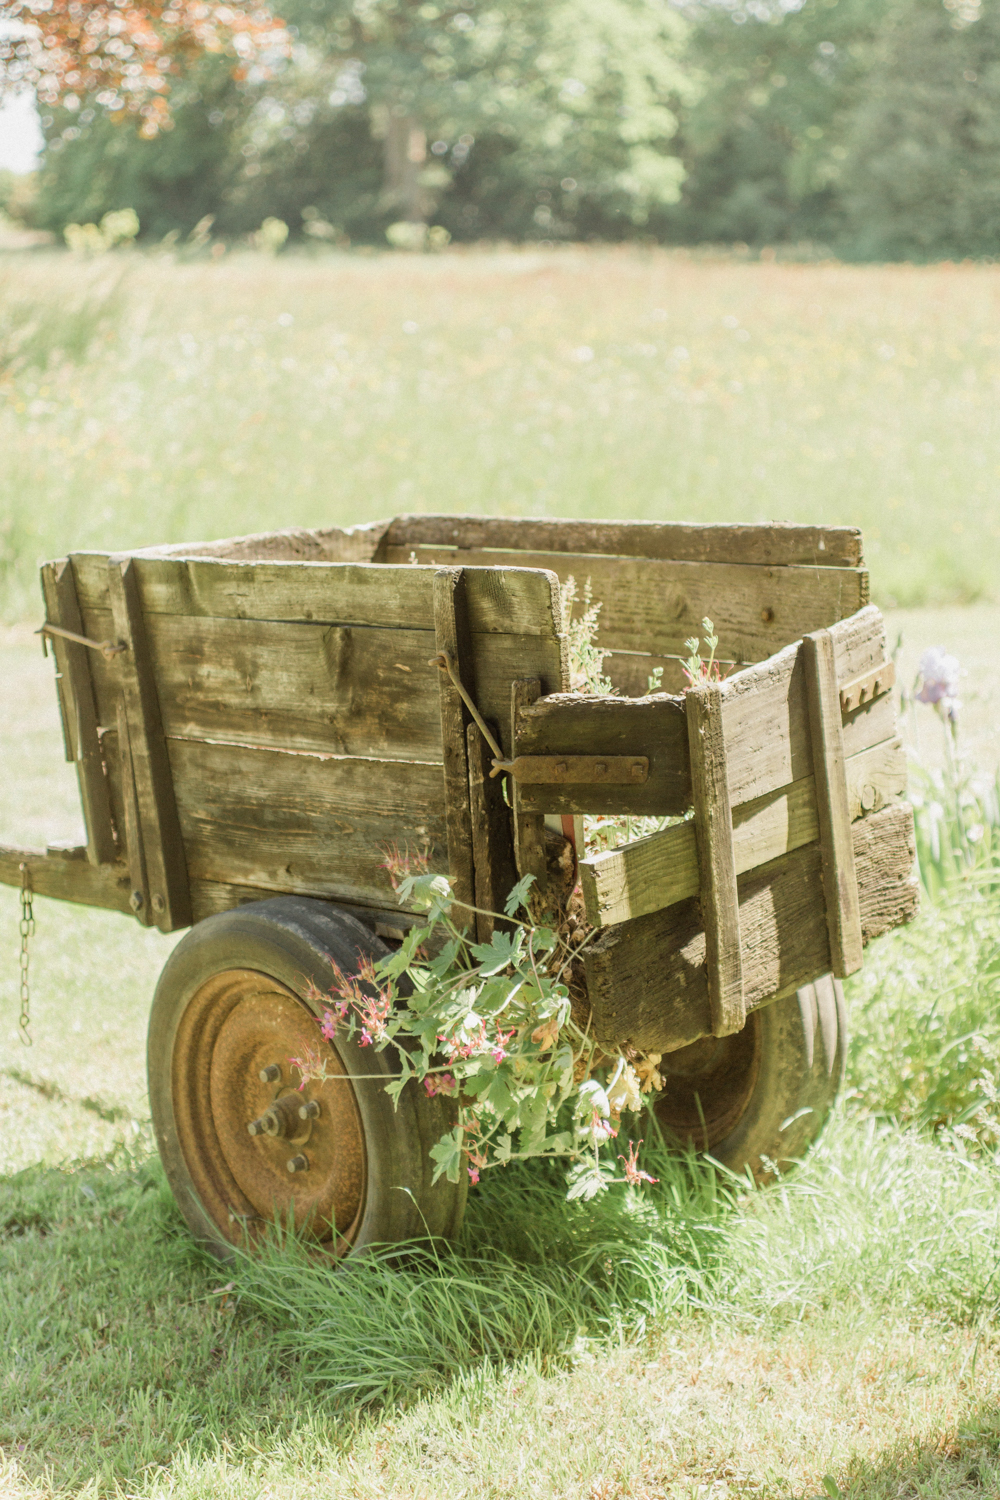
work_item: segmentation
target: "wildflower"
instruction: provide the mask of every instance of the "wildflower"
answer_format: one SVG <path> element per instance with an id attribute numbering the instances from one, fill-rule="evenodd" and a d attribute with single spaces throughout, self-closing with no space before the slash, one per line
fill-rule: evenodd
<path id="1" fill-rule="evenodd" d="M 453 1096 L 457 1087 L 455 1078 L 450 1072 L 439 1075 L 429 1075 L 423 1080 L 426 1093 L 430 1098 L 436 1095 Z"/>
<path id="2" fill-rule="evenodd" d="M 468 1166 L 468 1173 L 470 1181 L 473 1185 L 478 1184 L 480 1177 L 479 1167 L 472 1165 Z"/>
<path id="3" fill-rule="evenodd" d="M 634 1068 L 625 1062 L 617 1079 L 607 1092 L 608 1101 L 613 1115 L 618 1116 L 626 1109 L 635 1112 L 642 1108 L 640 1080 Z"/>
<path id="4" fill-rule="evenodd" d="M 386 857 L 381 866 L 388 872 L 393 889 L 398 891 L 401 881 L 415 874 L 425 874 L 429 871 L 427 852 L 411 853 L 408 849 L 401 852 L 397 844 L 384 846 L 382 850 Z"/>
<path id="5" fill-rule="evenodd" d="M 336 1003 L 333 1008 L 325 1007 L 320 1022 L 321 1034 L 326 1041 L 333 1042 L 338 1026 L 346 1020 L 349 1008 L 347 1000 Z"/>
<path id="6" fill-rule="evenodd" d="M 664 1081 L 658 1067 L 661 1060 L 661 1054 L 650 1053 L 643 1059 L 637 1060 L 634 1066 L 636 1074 L 640 1081 L 641 1092 L 647 1094 L 655 1090 L 662 1090 L 664 1086 Z"/>
<path id="7" fill-rule="evenodd" d="M 315 1080 L 325 1082 L 327 1078 L 326 1061 L 321 1055 L 318 1049 L 306 1049 L 305 1054 L 300 1058 L 293 1057 L 289 1059 L 290 1066 L 299 1071 L 301 1080 L 297 1091 L 302 1092 L 308 1082 Z"/>
<path id="8" fill-rule="evenodd" d="M 617 1130 L 609 1119 L 603 1118 L 599 1111 L 596 1107 L 592 1113 L 589 1129 L 596 1144 L 600 1144 L 609 1139 L 617 1137 Z"/>
<path id="9" fill-rule="evenodd" d="M 637 1150 L 643 1143 L 641 1139 L 636 1145 L 630 1141 L 629 1145 L 628 1158 L 620 1155 L 618 1160 L 622 1161 L 626 1181 L 631 1185 L 638 1185 L 644 1181 L 654 1185 L 658 1180 L 637 1166 Z"/>
<path id="10" fill-rule="evenodd" d="M 960 705 L 958 698 L 961 670 L 958 660 L 941 647 L 930 647 L 923 654 L 918 668 L 922 686 L 916 696 L 918 701 L 937 706 L 942 714 L 953 720 Z"/>
<path id="11" fill-rule="evenodd" d="M 506 1045 L 516 1033 L 516 1027 L 504 1034 L 497 1023 L 497 1029 L 496 1043 L 491 1050 L 493 1059 L 496 1064 L 502 1063 L 509 1054 Z"/>

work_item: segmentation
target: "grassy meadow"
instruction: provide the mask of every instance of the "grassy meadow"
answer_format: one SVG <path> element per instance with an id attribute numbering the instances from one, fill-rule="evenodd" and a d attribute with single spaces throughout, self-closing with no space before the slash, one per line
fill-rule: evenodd
<path id="1" fill-rule="evenodd" d="M 172 942 L 119 916 L 38 900 L 32 953 L 32 1048 L 17 1043 L 17 895 L 0 890 L 0 1500 L 593 1500 L 994 1500 L 1000 1492 L 1000 901 L 995 882 L 964 880 L 928 902 L 915 925 L 878 943 L 848 991 L 853 1037 L 844 1099 L 817 1151 L 779 1186 L 759 1192 L 667 1155 L 644 1125 L 655 1190 L 571 1206 L 547 1168 L 485 1176 L 454 1254 L 366 1261 L 333 1278 L 280 1245 L 258 1262 L 220 1268 L 195 1252 L 151 1151 L 143 1056 L 149 996 Z M 967 666 L 962 736 L 983 765 L 996 766 L 1000 446 L 993 413 L 1000 362 L 1000 268 L 781 266 L 644 251 L 529 252 L 176 263 L 151 256 L 81 262 L 49 253 L 0 260 L 0 545 L 5 569 L 0 650 L 0 839 L 32 845 L 79 836 L 75 775 L 63 761 L 52 673 L 35 640 L 37 558 L 70 550 L 229 534 L 278 525 L 357 521 L 407 507 L 720 519 L 782 518 L 860 523 L 892 641 L 901 633 L 904 682 L 927 644 L 953 649 Z M 906 720 L 926 764 L 942 764 L 941 724 L 922 706 Z"/>
<path id="2" fill-rule="evenodd" d="M 289 524 L 350 523 L 404 510 L 464 510 L 535 514 L 754 521 L 776 518 L 862 525 L 878 600 L 913 605 L 996 598 L 1000 555 L 1000 266 L 925 267 L 763 263 L 651 250 L 527 250 L 493 254 L 257 256 L 179 262 L 167 254 L 106 256 L 89 263 L 51 252 L 6 256 L 0 264 L 0 446 L 4 495 L 0 539 L 7 619 L 34 608 L 36 561 L 72 548 L 106 548 L 247 532 Z"/>

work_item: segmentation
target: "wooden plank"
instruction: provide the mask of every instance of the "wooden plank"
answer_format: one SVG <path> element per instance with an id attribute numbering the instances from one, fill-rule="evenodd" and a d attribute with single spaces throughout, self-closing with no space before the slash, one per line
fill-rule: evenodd
<path id="1" fill-rule="evenodd" d="M 691 806 L 691 776 L 683 698 L 661 695 L 633 700 L 570 694 L 554 694 L 520 706 L 518 753 L 526 755 L 607 755 L 640 754 L 649 758 L 649 776 L 642 785 L 613 787 L 540 785 L 520 788 L 520 806 L 525 810 L 568 815 L 607 812 L 638 815 L 679 815 Z"/>
<path id="2" fill-rule="evenodd" d="M 109 792 L 98 731 L 98 722 L 89 657 L 95 654 L 83 646 L 59 637 L 51 637 L 48 643 L 55 655 L 60 701 L 68 759 L 75 762 L 87 837 L 88 860 L 95 865 L 115 862 L 117 855 Z M 42 567 L 42 582 L 48 622 L 79 634 L 84 633 L 71 564 L 67 558 Z"/>
<path id="3" fill-rule="evenodd" d="M 507 793 L 512 811 L 514 848 L 517 869 L 521 877 L 531 874 L 535 877 L 535 891 L 546 891 L 548 883 L 547 865 L 545 851 L 545 826 L 544 815 L 530 810 L 532 803 L 525 799 L 523 788 L 512 778 L 507 778 Z M 510 713 L 510 756 L 525 753 L 522 726 L 526 711 L 541 695 L 541 683 L 536 679 L 513 681 L 511 688 Z"/>
<path id="4" fill-rule="evenodd" d="M 604 1046 L 631 1045 L 644 1052 L 672 1051 L 711 1033 L 712 1021 L 705 970 L 705 941 L 695 897 L 660 912 L 605 930 L 585 955 L 589 993 L 597 1039 Z M 748 1011 L 817 978 L 830 968 L 829 940 L 824 910 L 819 846 L 815 842 L 740 877 L 738 882 L 744 994 Z M 864 943 L 913 918 L 918 902 L 911 808 L 899 803 L 852 825 Z"/>
<path id="5" fill-rule="evenodd" d="M 194 617 L 151 615 L 145 621 L 165 732 L 172 737 L 210 738 L 274 747 L 417 760 L 441 759 L 440 714 L 437 669 L 428 665 L 435 648 L 433 632 Z M 563 643 L 540 635 L 477 634 L 472 637 L 473 696 L 489 719 L 508 721 L 510 681 L 526 670 L 540 677 L 546 690 L 558 691 L 563 681 Z M 113 723 L 118 690 L 114 667 L 99 657 L 93 667 L 101 723 Z M 113 629 L 111 615 L 95 611 L 85 617 L 88 630 Z"/>
<path id="6" fill-rule="evenodd" d="M 262 889 L 268 893 L 311 895 L 361 905 L 393 908 L 397 901 L 384 863 L 390 849 L 427 854 L 432 870 L 447 870 L 447 837 L 442 766 L 274 751 L 174 739 L 167 742 L 190 878 Z"/>
<path id="7" fill-rule="evenodd" d="M 572 575 L 581 587 L 589 580 L 593 599 L 601 603 L 596 644 L 609 651 L 646 651 L 658 655 L 686 656 L 685 640 L 702 634 L 702 619 L 711 617 L 720 640 L 719 653 L 723 659 L 746 663 L 764 659 L 808 632 L 843 619 L 867 604 L 867 573 L 852 570 L 820 567 L 768 567 L 751 565 L 583 556 L 526 552 L 513 555 L 523 567 L 553 570 L 563 580 Z M 498 554 L 485 551 L 430 548 L 420 552 L 421 561 L 481 566 L 495 565 Z M 391 546 L 386 553 L 391 561 L 395 555 Z"/>
<path id="8" fill-rule="evenodd" d="M 480 909 L 476 916 L 477 937 L 480 943 L 489 943 L 496 927 L 509 930 L 511 924 L 490 914 L 502 914 L 506 900 L 518 877 L 514 853 L 512 812 L 504 798 L 503 778 L 490 776 L 493 756 L 477 725 L 471 723 L 467 729 L 467 745 L 475 882 L 475 904 Z"/>
<path id="9" fill-rule="evenodd" d="M 841 706 L 832 638 L 827 630 L 804 637 L 802 648 L 805 667 L 820 836 L 826 911 L 829 931 L 832 973 L 843 978 L 857 971 L 862 964 L 861 920 L 855 868 L 843 741 Z"/>
<path id="10" fill-rule="evenodd" d="M 396 517 L 389 525 L 385 547 L 403 550 L 429 546 L 452 546 L 464 549 L 491 548 L 601 554 L 677 560 L 745 563 L 771 565 L 808 564 L 832 567 L 855 567 L 862 564 L 862 534 L 857 528 L 802 526 L 784 522 L 750 525 L 667 523 L 636 521 L 588 521 L 556 518 L 486 517 L 475 515 L 409 514 Z"/>
<path id="11" fill-rule="evenodd" d="M 723 718 L 730 772 L 730 797 L 733 807 L 812 773 L 812 756 L 804 662 L 797 642 L 767 661 L 734 673 L 724 684 Z M 871 606 L 831 628 L 838 681 L 847 681 L 884 659 L 884 624 L 878 610 Z M 844 754 L 851 755 L 896 734 L 895 711 L 890 695 L 858 708 L 843 721 Z"/>
<path id="12" fill-rule="evenodd" d="M 145 615 L 166 614 L 434 630 L 434 567 L 397 567 L 379 564 L 304 562 L 248 562 L 149 556 L 136 558 L 135 567 Z M 466 586 L 469 629 L 474 633 L 557 636 L 560 618 L 559 585 L 554 574 L 521 568 L 471 568 Z M 74 554 L 82 611 L 107 609 L 107 589 L 100 575 L 104 554 Z"/>
<path id="13" fill-rule="evenodd" d="M 122 822 L 121 826 L 124 837 L 124 849 L 131 887 L 129 904 L 142 926 L 153 926 L 153 912 L 151 904 L 135 776 L 126 711 L 123 701 L 118 703 L 118 725 L 116 739 L 119 752 Z"/>
<path id="14" fill-rule="evenodd" d="M 435 667 L 438 679 L 449 869 L 453 896 L 457 902 L 469 907 L 475 905 L 475 882 L 466 729 L 471 720 L 462 698 L 447 672 Z M 440 569 L 434 580 L 435 651 L 445 655 L 453 662 L 458 676 L 468 693 L 473 687 L 468 669 L 471 645 L 468 627 L 467 598 L 464 574 L 462 568 Z M 476 921 L 470 912 L 459 916 L 459 921 Z"/>
<path id="15" fill-rule="evenodd" d="M 206 542 L 189 542 L 154 546 L 136 550 L 131 556 L 194 557 L 250 561 L 274 560 L 289 561 L 364 562 L 374 560 L 390 523 L 385 520 L 343 528 L 336 527 L 316 529 L 292 528 Z"/>
<path id="16" fill-rule="evenodd" d="M 651 913 L 698 894 L 699 876 L 697 845 L 693 823 L 688 821 L 581 862 L 580 872 L 588 922 L 597 927 L 612 925 Z M 809 776 L 733 809 L 733 836 L 736 870 L 739 875 L 820 838 L 814 779 Z M 901 740 L 897 736 L 845 760 L 849 807 L 852 821 L 904 797 L 907 789 L 907 763 Z"/>
<path id="17" fill-rule="evenodd" d="M 127 559 L 109 562 L 108 577 L 116 636 L 129 648 L 117 658 L 128 729 L 129 748 L 153 922 L 164 932 L 190 925 L 191 915 L 188 876 L 155 682 L 149 655 L 135 565 Z"/>
<path id="18" fill-rule="evenodd" d="M 737 878 L 727 774 L 727 758 L 722 723 L 722 687 L 716 683 L 706 683 L 692 689 L 685 700 L 690 752 L 695 833 L 698 855 L 700 900 L 706 947 L 706 967 L 713 1036 L 726 1036 L 742 1029 L 746 1016 L 743 991 Z"/>
<path id="19" fill-rule="evenodd" d="M 191 881 L 193 920 L 196 924 L 206 917 L 244 905 L 286 895 L 287 891 L 196 879 Z M 335 906 L 357 917 L 383 938 L 394 939 L 422 920 L 422 914 L 406 912 L 399 908 L 385 905 L 375 906 L 363 906 L 338 900 Z"/>
<path id="20" fill-rule="evenodd" d="M 0 845 L 0 883 L 20 888 L 22 882 L 21 863 L 26 862 L 29 868 L 32 890 L 36 895 L 123 912 L 129 914 L 130 881 L 127 869 L 123 864 L 103 864 L 97 867 L 89 861 L 87 848 L 22 848 Z"/>

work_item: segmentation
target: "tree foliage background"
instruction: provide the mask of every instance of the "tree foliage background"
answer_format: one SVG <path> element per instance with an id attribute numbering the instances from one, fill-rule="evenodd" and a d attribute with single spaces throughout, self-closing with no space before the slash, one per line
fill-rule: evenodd
<path id="1" fill-rule="evenodd" d="M 172 92 L 171 126 L 147 140 L 139 122 L 112 118 L 92 98 L 73 99 L 43 115 L 46 147 L 29 213 L 38 226 L 56 230 L 126 206 L 137 210 L 145 238 L 186 237 L 211 214 L 213 234 L 228 240 L 249 233 L 270 215 L 313 241 L 385 243 L 386 228 L 400 221 L 439 224 L 455 239 L 649 239 L 677 243 L 813 244 L 850 258 L 930 258 L 1000 254 L 1000 0 L 545 0 L 291 0 L 281 10 L 292 37 L 291 54 L 275 68 L 234 73 L 230 58 L 208 54 L 187 63 Z"/>

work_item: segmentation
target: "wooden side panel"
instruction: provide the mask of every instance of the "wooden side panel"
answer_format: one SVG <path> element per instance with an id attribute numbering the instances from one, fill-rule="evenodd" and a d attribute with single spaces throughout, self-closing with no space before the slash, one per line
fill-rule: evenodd
<path id="1" fill-rule="evenodd" d="M 188 876 L 156 686 L 149 655 L 138 587 L 132 561 L 110 562 L 108 575 L 116 637 L 129 648 L 117 658 L 128 731 L 130 764 L 133 777 L 146 876 L 154 923 L 165 932 L 189 925 L 191 918 Z"/>
<path id="2" fill-rule="evenodd" d="M 840 696 L 831 635 L 825 630 L 804 638 L 802 649 L 806 674 L 825 899 L 829 933 L 832 971 L 839 978 L 858 971 L 862 963 L 861 927 L 842 732 Z"/>
<path id="3" fill-rule="evenodd" d="M 535 891 L 545 891 L 548 881 L 545 848 L 545 815 L 533 811 L 533 803 L 525 799 L 520 783 L 511 776 L 508 780 L 508 792 L 511 802 L 515 859 L 518 872 L 523 877 L 530 874 L 535 877 Z M 543 687 L 537 678 L 514 681 L 511 687 L 509 731 L 512 756 L 522 753 L 522 725 L 526 714 L 539 697 Z"/>
<path id="4" fill-rule="evenodd" d="M 702 633 L 702 618 L 711 617 L 720 640 L 719 653 L 723 661 L 758 662 L 813 630 L 830 625 L 861 609 L 867 602 L 867 573 L 849 569 L 822 567 L 769 567 L 736 563 L 712 563 L 526 552 L 516 555 L 521 566 L 555 571 L 562 580 L 573 575 L 581 589 L 589 579 L 594 600 L 602 602 L 596 643 L 610 651 L 643 651 L 665 656 L 686 656 L 685 640 Z M 419 552 L 420 560 L 440 564 L 459 561 L 465 566 L 496 566 L 496 552 L 430 547 Z M 391 545 L 386 556 L 397 559 Z"/>
<path id="5" fill-rule="evenodd" d="M 731 808 L 728 794 L 727 757 L 722 722 L 722 687 L 717 683 L 705 683 L 688 693 L 686 709 L 691 765 L 695 836 L 697 844 L 701 916 L 705 937 L 707 983 L 713 1035 L 722 1037 L 743 1029 L 746 1017 L 743 988 L 739 910 Z"/>
<path id="6" fill-rule="evenodd" d="M 597 1040 L 607 1045 L 632 1045 L 645 1053 L 674 1050 L 711 1033 L 712 1021 L 705 967 L 705 945 L 697 899 L 691 898 L 664 911 L 605 930 L 585 959 Z M 819 846 L 813 843 L 743 876 L 738 881 L 743 982 L 747 1010 L 753 1009 L 830 971 Z M 913 918 L 918 900 L 911 809 L 905 804 L 888 808 L 852 826 L 864 943 Z"/>
<path id="7" fill-rule="evenodd" d="M 369 626 L 393 629 L 434 629 L 434 567 L 392 567 L 381 564 L 308 562 L 248 562 L 145 556 L 134 560 L 144 613 Z M 473 632 L 556 636 L 559 622 L 559 585 L 555 575 L 523 567 L 471 568 L 467 586 L 469 628 Z M 100 575 L 108 560 L 102 553 L 73 555 L 82 611 L 107 608 L 107 590 Z"/>
<path id="8" fill-rule="evenodd" d="M 693 822 L 688 821 L 582 862 L 580 870 L 588 921 L 595 926 L 612 925 L 655 912 L 699 893 L 698 849 Z M 733 809 L 734 856 L 738 875 L 819 839 L 819 829 L 814 778 L 810 776 Z M 906 795 L 907 765 L 901 739 L 895 738 L 850 757 L 845 763 L 850 820 L 878 811 Z"/>
<path id="9" fill-rule="evenodd" d="M 662 523 L 639 521 L 590 521 L 521 517 L 488 517 L 473 515 L 414 514 L 397 516 L 388 526 L 384 546 L 408 551 L 422 546 L 527 550 L 627 556 L 659 559 L 769 565 L 821 565 L 829 567 L 855 567 L 863 564 L 861 531 L 855 528 L 802 526 L 780 522 L 752 525 Z"/>
<path id="10" fill-rule="evenodd" d="M 95 865 L 114 863 L 117 853 L 109 792 L 98 731 L 98 719 L 89 657 L 101 655 L 61 637 L 52 637 L 47 644 L 54 651 L 67 757 L 76 764 L 87 839 L 88 860 Z M 84 634 L 71 563 L 67 559 L 43 565 L 42 584 L 48 622 L 79 634 Z"/>
<path id="11" fill-rule="evenodd" d="M 317 529 L 292 528 L 206 542 L 186 542 L 139 549 L 133 556 L 193 557 L 248 561 L 294 561 L 367 562 L 373 560 L 384 538 L 390 522 L 378 521 L 345 528 L 336 527 Z"/>
<path id="12" fill-rule="evenodd" d="M 280 892 L 334 897 L 365 906 L 392 908 L 396 899 L 384 862 L 391 848 L 427 853 L 433 868 L 448 868 L 442 766 L 292 754 L 243 747 L 170 740 L 168 746 L 190 879 L 258 888 L 269 894 Z"/>

